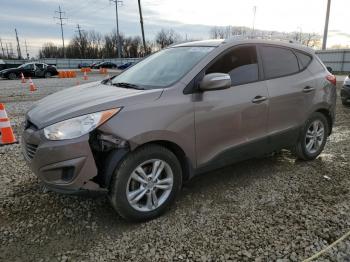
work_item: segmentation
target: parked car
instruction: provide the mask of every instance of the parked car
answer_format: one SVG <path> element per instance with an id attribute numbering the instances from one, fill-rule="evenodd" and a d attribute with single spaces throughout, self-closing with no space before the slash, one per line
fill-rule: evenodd
<path id="1" fill-rule="evenodd" d="M 340 93 L 343 106 L 344 105 L 350 105 L 350 75 L 345 78 L 345 79 Z"/>
<path id="2" fill-rule="evenodd" d="M 111 203 L 121 216 L 129 220 L 142 221 L 154 218 L 164 213 L 174 200 L 184 182 L 196 175 L 240 161 L 285 148 L 290 150 L 301 160 L 313 160 L 322 152 L 334 123 L 336 96 L 335 77 L 329 73 L 314 51 L 306 47 L 287 43 L 258 40 L 213 40 L 179 44 L 160 51 L 146 58 L 113 78 L 67 89 L 47 97 L 36 103 L 27 113 L 24 133 L 22 139 L 25 157 L 29 165 L 49 190 L 67 193 L 77 193 L 87 191 L 107 192 Z"/>
<path id="3" fill-rule="evenodd" d="M 113 68 L 117 68 L 117 65 L 111 62 L 103 62 L 99 63 L 93 66 L 93 68 L 97 69 L 102 68 L 107 68 L 111 69 Z"/>
<path id="4" fill-rule="evenodd" d="M 11 79 L 11 80 L 20 78 L 22 72 L 25 77 L 43 77 L 47 78 L 53 76 L 58 75 L 58 72 L 55 66 L 48 65 L 43 63 L 26 63 L 16 68 L 11 68 L 0 71 L 0 77 L 5 78 Z"/>
<path id="5" fill-rule="evenodd" d="M 117 67 L 118 69 L 123 70 L 127 69 L 129 67 L 133 64 L 132 62 L 128 62 L 123 64 L 122 64 Z"/>
<path id="6" fill-rule="evenodd" d="M 90 67 L 90 64 L 88 63 L 79 63 L 78 66 L 79 70 L 81 68 L 86 68 Z"/>
<path id="7" fill-rule="evenodd" d="M 96 65 L 102 62 L 95 62 L 89 65 L 91 66 L 88 67 L 92 68 L 95 68 Z"/>

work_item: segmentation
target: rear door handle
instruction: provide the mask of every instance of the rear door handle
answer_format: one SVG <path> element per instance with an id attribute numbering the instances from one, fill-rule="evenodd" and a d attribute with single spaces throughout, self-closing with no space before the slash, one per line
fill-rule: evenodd
<path id="1" fill-rule="evenodd" d="M 304 93 L 308 93 L 314 91 L 315 89 L 315 88 L 308 86 L 306 86 L 303 90 Z"/>
<path id="2" fill-rule="evenodd" d="M 267 98 L 263 96 L 259 96 L 261 95 L 257 96 L 252 100 L 252 103 L 260 103 L 267 100 Z"/>

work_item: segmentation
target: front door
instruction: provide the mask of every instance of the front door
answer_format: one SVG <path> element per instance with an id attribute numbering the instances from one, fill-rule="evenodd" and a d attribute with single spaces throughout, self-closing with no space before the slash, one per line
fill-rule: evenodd
<path id="1" fill-rule="evenodd" d="M 256 48 L 255 46 L 239 46 L 233 48 L 221 56 L 206 69 L 205 74 L 212 73 L 228 73 L 231 78 L 232 86 L 228 89 L 193 94 L 195 106 L 196 148 L 197 154 L 197 166 L 199 169 L 208 166 L 222 166 L 263 152 L 266 148 L 267 138 L 268 95 L 266 81 L 260 81 L 259 70 Z"/>

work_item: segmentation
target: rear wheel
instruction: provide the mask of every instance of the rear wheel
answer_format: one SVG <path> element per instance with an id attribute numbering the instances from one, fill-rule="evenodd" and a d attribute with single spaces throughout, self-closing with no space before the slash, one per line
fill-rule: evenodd
<path id="1" fill-rule="evenodd" d="M 8 76 L 8 77 L 10 80 L 14 80 L 17 79 L 17 75 L 14 73 L 10 73 Z"/>
<path id="2" fill-rule="evenodd" d="M 129 154 L 120 164 L 115 170 L 110 192 L 109 197 L 112 204 L 116 211 L 123 217 L 128 220 L 137 221 L 145 221 L 159 216 L 165 212 L 174 200 L 181 187 L 182 181 L 182 170 L 179 162 L 176 156 L 166 148 L 158 145 L 147 145 Z"/>
<path id="3" fill-rule="evenodd" d="M 301 136 L 294 150 L 296 155 L 299 159 L 306 160 L 312 160 L 316 158 L 323 150 L 329 133 L 329 126 L 327 118 L 321 113 L 315 111 L 311 116 L 306 122 L 303 128 Z"/>
<path id="4" fill-rule="evenodd" d="M 52 76 L 51 72 L 47 72 L 49 71 L 45 72 L 44 77 L 46 78 L 50 78 Z"/>

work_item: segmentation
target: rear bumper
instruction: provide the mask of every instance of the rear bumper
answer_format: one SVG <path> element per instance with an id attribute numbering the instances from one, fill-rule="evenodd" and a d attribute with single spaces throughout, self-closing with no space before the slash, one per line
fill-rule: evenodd
<path id="1" fill-rule="evenodd" d="M 89 143 L 89 134 L 76 139 L 57 141 L 50 141 L 45 138 L 42 130 L 36 130 L 29 128 L 23 132 L 22 139 L 22 148 L 23 154 L 30 168 L 34 172 L 47 188 L 53 191 L 64 193 L 74 194 L 80 191 L 107 191 L 91 180 L 98 174 L 97 168 Z"/>

